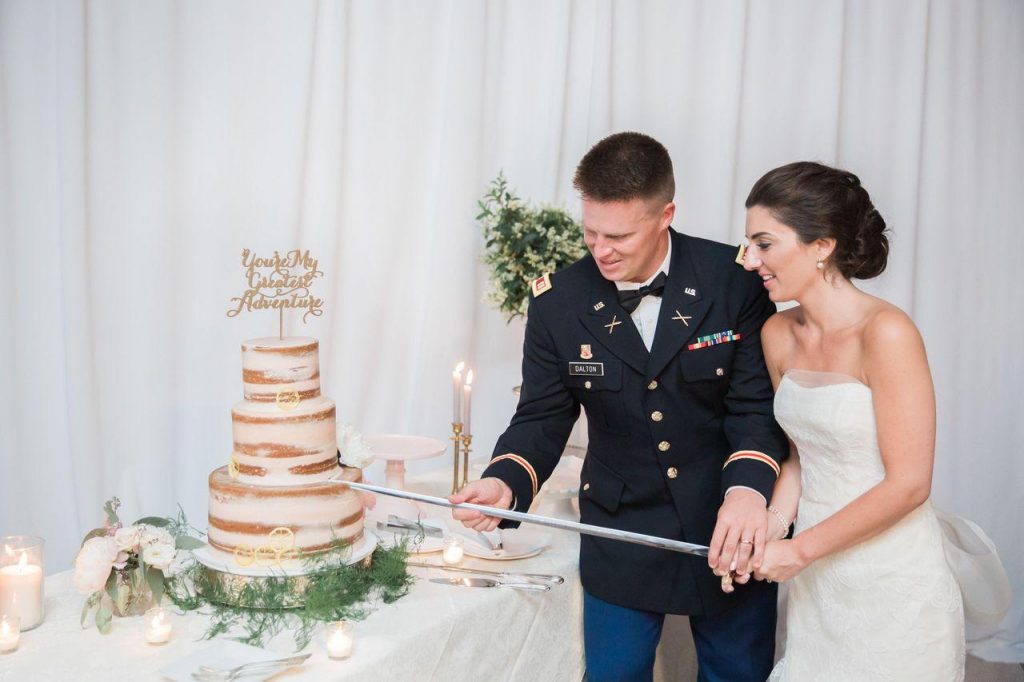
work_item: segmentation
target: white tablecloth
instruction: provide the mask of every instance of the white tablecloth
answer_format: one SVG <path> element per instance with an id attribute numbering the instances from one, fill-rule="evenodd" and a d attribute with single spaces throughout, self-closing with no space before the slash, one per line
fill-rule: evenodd
<path id="1" fill-rule="evenodd" d="M 467 559 L 465 565 L 491 569 L 562 574 L 566 584 L 553 586 L 549 593 L 453 587 L 417 580 L 409 594 L 393 604 L 381 606 L 365 620 L 351 624 L 355 646 L 351 658 L 339 662 L 326 657 L 322 634 L 305 649 L 313 654 L 303 667 L 275 676 L 273 680 L 581 680 L 584 673 L 581 622 L 582 594 L 578 573 L 578 536 L 560 531 L 551 531 L 549 548 L 537 557 L 507 562 Z M 46 578 L 46 615 L 42 626 L 23 634 L 17 652 L 0 656 L 0 678 L 3 682 L 55 680 L 160 680 L 159 668 L 212 643 L 201 639 L 209 619 L 195 612 L 175 618 L 175 634 L 168 644 L 154 647 L 144 642 L 142 617 L 114 619 L 112 632 L 101 636 L 94 627 L 82 630 L 79 618 L 84 598 L 75 592 L 70 571 Z M 540 497 L 533 512 L 570 518 L 572 512 L 567 500 Z M 440 474 L 409 483 L 413 490 L 438 495 L 448 494 Z M 286 654 L 294 650 L 290 637 L 278 637 L 266 647 Z M 438 570 L 411 569 L 418 578 L 452 575 Z M 451 519 L 447 509 L 426 508 L 429 515 Z M 424 555 L 428 561 L 439 561 L 438 554 Z"/>

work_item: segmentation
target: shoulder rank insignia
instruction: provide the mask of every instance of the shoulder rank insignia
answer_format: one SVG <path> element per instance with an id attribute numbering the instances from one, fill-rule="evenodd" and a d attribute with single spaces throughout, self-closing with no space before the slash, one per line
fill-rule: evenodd
<path id="1" fill-rule="evenodd" d="M 531 282 L 531 288 L 533 295 L 535 298 L 552 289 L 550 274 L 547 273 Z"/>

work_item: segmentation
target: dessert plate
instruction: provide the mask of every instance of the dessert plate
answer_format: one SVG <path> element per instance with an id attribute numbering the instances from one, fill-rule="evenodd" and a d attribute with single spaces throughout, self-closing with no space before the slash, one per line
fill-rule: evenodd
<path id="1" fill-rule="evenodd" d="M 493 560 L 513 560 L 526 558 L 538 555 L 546 549 L 550 539 L 550 535 L 530 528 L 501 530 L 502 549 L 494 550 L 484 544 L 484 540 L 474 532 L 461 530 L 457 531 L 465 540 L 464 549 L 466 555 L 477 558 Z"/>
<path id="2" fill-rule="evenodd" d="M 390 532 L 378 527 L 377 531 L 382 546 L 392 546 L 403 539 L 407 539 L 409 552 L 414 554 L 437 552 L 443 548 L 444 538 L 449 530 L 442 520 L 434 518 L 426 518 L 418 520 L 423 526 L 439 529 L 443 533 L 440 537 L 429 535 L 420 535 L 415 532 Z"/>
<path id="3" fill-rule="evenodd" d="M 283 658 L 282 654 L 223 638 L 210 646 L 178 659 L 160 669 L 159 673 L 165 678 L 179 682 L 196 682 L 192 675 L 202 665 L 224 669 L 228 669 L 245 664 L 272 660 Z M 287 668 L 275 668 L 263 673 L 246 674 L 242 678 L 248 682 L 268 679 L 283 672 Z"/>

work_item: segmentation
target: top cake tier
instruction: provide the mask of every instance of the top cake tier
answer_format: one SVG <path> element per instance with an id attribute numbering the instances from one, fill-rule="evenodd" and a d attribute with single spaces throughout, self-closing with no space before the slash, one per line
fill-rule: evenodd
<path id="1" fill-rule="evenodd" d="M 245 400 L 261 402 L 274 402 L 281 392 L 295 391 L 301 401 L 320 395 L 318 341 L 310 337 L 268 337 L 245 341 L 242 345 L 243 388 Z"/>

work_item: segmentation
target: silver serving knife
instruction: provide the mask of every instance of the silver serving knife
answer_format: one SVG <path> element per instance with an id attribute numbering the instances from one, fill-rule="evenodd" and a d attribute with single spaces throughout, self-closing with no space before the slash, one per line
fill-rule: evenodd
<path id="1" fill-rule="evenodd" d="M 506 583 L 490 578 L 469 578 L 471 577 L 457 578 L 453 577 L 451 578 L 436 578 L 430 579 L 430 582 L 447 585 L 464 587 L 503 588 L 529 591 L 546 592 L 550 590 L 550 586 L 533 583 Z"/>
<path id="2" fill-rule="evenodd" d="M 559 584 L 564 583 L 564 577 L 558 575 L 548 574 L 520 573 L 506 572 L 472 568 L 441 565 L 423 562 L 407 561 L 407 565 L 416 567 L 427 568 L 489 576 L 514 581 L 518 579 L 523 579 L 531 581 L 541 581 L 546 583 Z"/>

